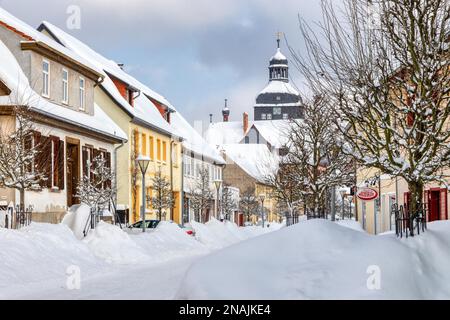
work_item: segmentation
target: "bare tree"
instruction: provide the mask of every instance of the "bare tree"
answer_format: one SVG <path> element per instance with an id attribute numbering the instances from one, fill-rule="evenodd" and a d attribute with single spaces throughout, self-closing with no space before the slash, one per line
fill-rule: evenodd
<path id="1" fill-rule="evenodd" d="M 291 217 L 294 213 L 295 209 L 298 209 L 300 204 L 304 202 L 304 193 L 302 193 L 304 186 L 303 181 L 299 178 L 297 170 L 299 167 L 288 162 L 286 157 L 282 157 L 280 161 L 278 170 L 274 173 L 269 175 L 265 178 L 266 184 L 273 188 L 272 197 L 277 201 L 277 207 L 279 210 L 283 210 L 287 209 L 287 211 Z"/>
<path id="2" fill-rule="evenodd" d="M 38 142 L 34 137 L 36 131 L 31 108 L 24 106 L 13 106 L 11 112 L 13 121 L 11 128 L 3 126 L 0 130 L 0 187 L 13 188 L 18 190 L 20 195 L 20 207 L 22 211 L 25 206 L 25 190 L 37 190 L 41 189 L 41 183 L 47 180 L 44 166 L 38 159 L 42 153 L 44 144 L 43 142 Z"/>
<path id="3" fill-rule="evenodd" d="M 90 169 L 88 174 L 84 175 L 77 187 L 77 192 L 75 197 L 79 198 L 81 203 L 83 203 L 96 210 L 102 210 L 107 208 L 111 200 L 113 200 L 116 194 L 115 181 L 114 182 L 115 175 L 110 166 L 107 159 L 99 155 L 94 158 L 91 163 L 87 164 Z"/>
<path id="4" fill-rule="evenodd" d="M 282 164 L 276 176 L 272 180 L 276 190 L 275 194 L 285 202 L 291 212 L 294 208 L 294 204 L 301 202 L 317 215 L 325 209 L 327 190 L 332 187 L 340 186 L 352 183 L 354 178 L 354 172 L 352 164 L 352 158 L 345 154 L 340 147 L 342 143 L 342 136 L 333 123 L 331 112 L 324 98 L 317 96 L 311 101 L 305 100 L 304 109 L 305 119 L 293 120 L 288 135 L 287 155 L 282 158 Z"/>
<path id="5" fill-rule="evenodd" d="M 449 138 L 450 90 L 450 58 L 449 51 L 450 17 L 450 2 L 446 0 L 344 0 L 342 11 L 334 8 L 330 1 L 322 1 L 323 22 L 319 24 L 320 33 L 301 20 L 301 30 L 308 52 L 303 56 L 292 49 L 295 64 L 305 77 L 312 91 L 321 94 L 326 93 L 328 103 L 334 107 L 336 122 L 346 141 L 345 152 L 349 153 L 363 166 L 379 169 L 383 173 L 403 178 L 408 185 L 411 194 L 410 211 L 414 212 L 417 205 L 422 203 L 423 188 L 426 183 L 436 181 L 447 184 L 446 177 L 442 169 L 450 164 Z"/>
<path id="6" fill-rule="evenodd" d="M 225 219 L 230 220 L 230 218 L 238 208 L 238 204 L 230 187 L 231 186 L 224 186 L 222 190 L 221 200 L 220 203 L 221 211 L 224 216 Z"/>
<path id="7" fill-rule="evenodd" d="M 165 209 L 169 210 L 174 207 L 175 202 L 172 191 L 170 181 L 166 177 L 162 176 L 161 170 L 159 170 L 152 179 L 152 189 L 154 193 L 151 199 L 152 203 L 152 207 L 157 211 L 159 221 L 162 220 L 163 214 L 165 217 Z"/>
<path id="8" fill-rule="evenodd" d="M 209 172 L 207 168 L 199 168 L 199 178 L 196 182 L 195 186 L 192 187 L 190 191 L 190 207 L 193 209 L 196 221 L 201 222 L 206 222 L 206 211 L 210 206 L 214 198 L 213 193 L 210 188 L 210 183 Z"/>
<path id="9" fill-rule="evenodd" d="M 247 221 L 250 221 L 252 215 L 254 215 L 258 214 L 259 203 L 255 195 L 255 194 L 254 190 L 250 189 L 248 189 L 242 193 L 240 197 L 240 201 L 239 206 L 241 210 L 246 218 Z"/>

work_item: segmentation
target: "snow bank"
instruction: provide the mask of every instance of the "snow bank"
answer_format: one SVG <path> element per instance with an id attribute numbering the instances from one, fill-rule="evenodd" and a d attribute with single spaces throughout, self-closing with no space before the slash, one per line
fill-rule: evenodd
<path id="1" fill-rule="evenodd" d="M 90 214 L 90 207 L 85 204 L 79 205 L 74 205 L 70 208 L 68 212 L 64 217 L 61 223 L 67 225 L 73 232 L 77 238 L 81 240 L 84 236 L 83 232 L 86 225 L 87 220 Z"/>
<path id="2" fill-rule="evenodd" d="M 205 224 L 203 224 L 193 221 L 190 223 L 195 231 L 195 236 L 197 240 L 212 250 L 220 249 L 247 239 L 253 237 L 273 231 L 278 229 L 282 226 L 279 224 L 271 223 L 269 228 L 263 228 L 260 226 L 239 227 L 234 223 L 227 221 L 221 222 L 214 218 L 210 218 L 212 219 Z"/>
<path id="3" fill-rule="evenodd" d="M 335 222 L 340 225 L 357 231 L 364 232 L 365 232 L 361 225 L 358 221 L 352 220 L 346 219 L 348 220 L 339 220 Z"/>
<path id="4" fill-rule="evenodd" d="M 124 264 L 146 262 L 151 258 L 143 252 L 143 249 L 134 242 L 127 233 L 126 233 L 117 226 L 100 221 L 96 228 L 90 231 L 86 238 L 83 241 L 95 255 L 109 263 Z"/>
<path id="5" fill-rule="evenodd" d="M 67 279 L 66 272 L 67 268 L 74 265 L 79 267 L 84 277 L 104 271 L 107 266 L 93 255 L 86 245 L 76 239 L 72 232 L 65 224 L 50 224 L 32 223 L 31 225 L 18 230 L 4 229 L 0 228 L 0 293 L 0 298 L 7 298 L 6 294 L 20 291 L 22 287 L 37 284 L 43 288 L 51 283 L 64 287 Z M 3 291 L 1 288 L 8 288 Z"/>
<path id="6" fill-rule="evenodd" d="M 193 237 L 189 235 L 176 224 L 166 221 L 161 221 L 153 232 L 141 233 L 130 236 L 133 241 L 143 249 L 146 254 L 150 257 L 152 262 L 162 262 L 181 257 L 199 254 L 205 254 L 209 252 L 208 248 Z"/>
<path id="7" fill-rule="evenodd" d="M 268 234 L 235 245 L 198 260 L 188 271 L 176 297 L 182 299 L 441 299 L 450 297 L 450 221 L 444 221 L 429 223 L 427 232 L 413 238 L 397 239 L 395 235 L 373 236 L 329 221 L 317 219 L 303 222 L 273 233 Z M 366 283 L 374 271 L 380 270 L 380 285 L 379 289 Z"/>

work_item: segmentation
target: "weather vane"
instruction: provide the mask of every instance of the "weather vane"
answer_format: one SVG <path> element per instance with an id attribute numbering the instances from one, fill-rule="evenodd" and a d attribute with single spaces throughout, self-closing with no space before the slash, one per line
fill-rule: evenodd
<path id="1" fill-rule="evenodd" d="M 280 42 L 281 38 L 283 35 L 283 33 L 279 31 L 276 33 L 277 39 L 277 47 L 280 48 Z"/>

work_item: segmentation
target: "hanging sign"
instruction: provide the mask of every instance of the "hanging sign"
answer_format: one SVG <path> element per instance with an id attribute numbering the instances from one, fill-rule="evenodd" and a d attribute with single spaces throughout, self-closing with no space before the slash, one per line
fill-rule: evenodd
<path id="1" fill-rule="evenodd" d="M 357 194 L 356 194 L 359 199 L 363 201 L 370 201 L 375 199 L 378 198 L 378 193 L 376 190 L 369 188 L 362 188 L 358 190 Z"/>

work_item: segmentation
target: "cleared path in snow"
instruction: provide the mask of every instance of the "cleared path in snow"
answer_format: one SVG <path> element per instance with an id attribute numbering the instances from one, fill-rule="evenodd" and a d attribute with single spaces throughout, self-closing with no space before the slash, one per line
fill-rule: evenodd
<path id="1" fill-rule="evenodd" d="M 81 272 L 81 288 L 78 290 L 68 290 L 65 283 L 61 283 L 59 287 L 45 289 L 37 288 L 31 291 L 17 292 L 9 296 L 10 299 L 36 299 L 37 296 L 41 299 L 76 300 L 81 299 L 128 299 L 132 300 L 143 299 L 173 299 L 187 270 L 193 262 L 204 256 L 202 255 L 197 255 L 177 259 L 156 265 L 136 265 L 119 268 L 117 271 L 83 280 L 83 275 Z"/>

